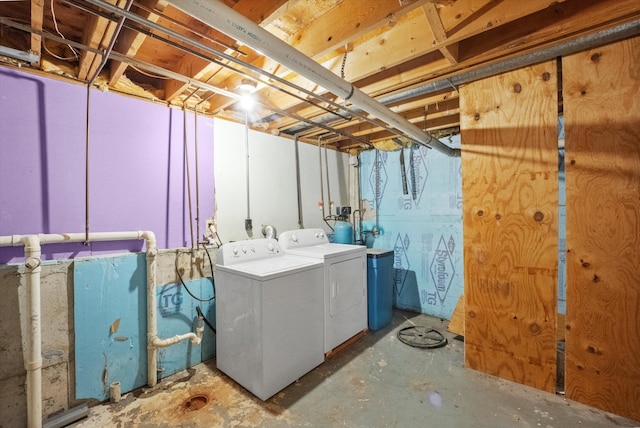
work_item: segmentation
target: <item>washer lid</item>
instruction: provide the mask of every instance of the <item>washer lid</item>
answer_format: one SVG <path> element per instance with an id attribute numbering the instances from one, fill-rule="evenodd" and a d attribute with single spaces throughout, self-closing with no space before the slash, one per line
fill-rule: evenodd
<path id="1" fill-rule="evenodd" d="M 235 274 L 258 280 L 267 280 L 315 268 L 321 268 L 322 262 L 317 260 L 291 255 L 281 255 L 274 257 L 249 261 L 226 266 L 220 265 L 216 265 L 216 270 Z"/>
<path id="2" fill-rule="evenodd" d="M 322 259 L 339 256 L 355 254 L 361 253 L 366 255 L 366 247 L 364 246 L 347 244 L 326 243 L 324 244 L 302 247 L 285 250 L 286 254 L 291 254 Z"/>

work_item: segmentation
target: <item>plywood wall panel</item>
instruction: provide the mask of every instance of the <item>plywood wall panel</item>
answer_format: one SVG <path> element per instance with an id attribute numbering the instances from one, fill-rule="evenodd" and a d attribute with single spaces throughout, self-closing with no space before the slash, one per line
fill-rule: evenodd
<path id="1" fill-rule="evenodd" d="M 566 397 L 640 421 L 640 37 L 563 58 L 565 126 L 565 150 L 567 211 Z"/>
<path id="2" fill-rule="evenodd" d="M 557 97 L 556 62 L 552 61 L 472 83 L 461 88 L 461 100 L 465 306 L 465 364 L 471 368 L 547 391 L 555 391 L 556 356 L 557 256 L 558 157 L 557 152 Z"/>

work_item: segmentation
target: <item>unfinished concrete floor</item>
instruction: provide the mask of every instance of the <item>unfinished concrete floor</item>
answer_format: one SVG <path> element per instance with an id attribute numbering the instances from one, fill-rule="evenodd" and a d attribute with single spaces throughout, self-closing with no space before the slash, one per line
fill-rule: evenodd
<path id="1" fill-rule="evenodd" d="M 108 403 L 91 408 L 89 417 L 71 426 L 78 427 L 285 427 L 290 426 L 331 427 L 585 427 L 640 426 L 639 423 L 546 393 L 464 368 L 464 344 L 446 331 L 447 321 L 409 312 L 395 311 L 392 324 L 381 331 L 369 332 L 361 339 L 265 402 L 259 400 L 216 369 L 214 360 L 164 380 L 154 389 L 126 394 L 120 403 Z M 400 342 L 396 336 L 399 329 L 412 324 L 438 329 L 450 340 L 447 347 L 429 350 L 412 347 Z"/>

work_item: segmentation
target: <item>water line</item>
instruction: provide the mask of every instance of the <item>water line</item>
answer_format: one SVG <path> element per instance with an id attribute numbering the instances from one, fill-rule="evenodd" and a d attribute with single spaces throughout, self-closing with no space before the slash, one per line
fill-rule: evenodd
<path id="1" fill-rule="evenodd" d="M 296 171 L 297 197 L 298 219 L 298 224 L 300 229 L 304 229 L 303 220 L 302 202 L 301 189 L 301 178 L 300 169 L 299 146 L 298 135 L 296 134 L 294 138 L 295 159 Z"/>
<path id="2" fill-rule="evenodd" d="M 325 140 L 324 144 L 325 164 L 326 183 L 327 185 L 327 192 L 329 208 L 329 216 L 333 215 L 332 214 L 333 206 L 333 201 L 331 200 L 330 185 L 329 174 L 329 170 L 327 148 L 327 143 Z"/>
<path id="3" fill-rule="evenodd" d="M 194 241 L 193 220 L 191 194 L 190 166 L 189 157 L 187 131 L 187 111 L 186 106 L 183 106 L 183 138 L 184 146 L 185 164 L 187 183 L 187 193 L 189 212 L 189 223 L 191 239 L 191 249 L 194 250 Z"/>
<path id="4" fill-rule="evenodd" d="M 195 153 L 195 169 L 196 205 L 196 247 L 198 247 L 198 243 L 201 238 L 199 227 L 200 218 L 199 203 L 199 159 L 198 148 L 199 144 L 198 137 L 198 117 L 197 108 L 194 108 L 194 131 Z"/>
<path id="5" fill-rule="evenodd" d="M 325 219 L 326 215 L 325 216 L 324 195 L 323 181 L 322 170 L 322 155 L 321 136 L 318 136 L 318 146 L 319 162 L 320 184 L 320 195 L 321 197 L 320 204 L 322 211 L 322 216 L 323 220 Z"/>
<path id="6" fill-rule="evenodd" d="M 252 222 L 250 212 L 250 170 L 249 172 L 250 164 L 249 139 L 248 114 L 248 110 L 245 109 L 245 150 L 246 160 L 245 160 L 246 178 L 247 217 L 245 220 L 245 230 L 249 236 L 252 236 Z"/>

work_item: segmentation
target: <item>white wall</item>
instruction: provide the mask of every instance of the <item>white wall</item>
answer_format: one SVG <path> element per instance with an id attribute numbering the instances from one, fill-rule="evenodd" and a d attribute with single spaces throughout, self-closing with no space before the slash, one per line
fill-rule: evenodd
<path id="1" fill-rule="evenodd" d="M 298 228 L 298 215 L 294 140 L 249 130 L 249 149 L 250 215 L 253 222 L 253 238 L 262 238 L 261 226 L 267 224 L 276 228 L 278 232 Z M 249 239 L 244 227 L 247 212 L 245 134 L 244 125 L 219 119 L 214 121 L 214 159 L 216 214 L 217 230 L 223 242 Z M 320 199 L 320 169 L 317 146 L 299 142 L 303 219 L 304 228 L 320 227 L 328 231 L 317 204 Z M 328 153 L 331 198 L 336 205 L 349 205 L 348 189 L 349 175 L 348 155 L 331 150 Z M 327 197 L 327 185 L 324 181 L 325 200 Z M 323 151 L 322 156 L 324 177 L 324 155 Z"/>

